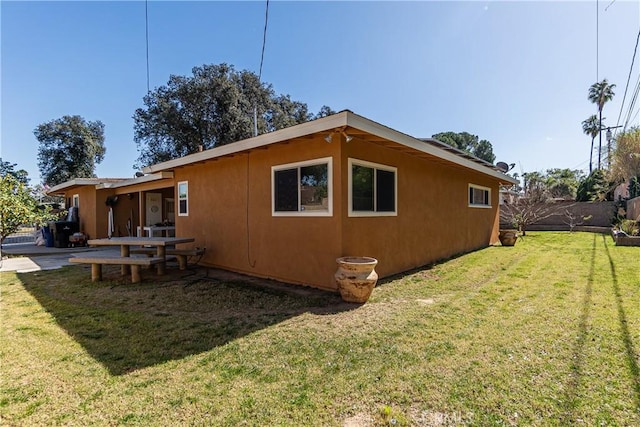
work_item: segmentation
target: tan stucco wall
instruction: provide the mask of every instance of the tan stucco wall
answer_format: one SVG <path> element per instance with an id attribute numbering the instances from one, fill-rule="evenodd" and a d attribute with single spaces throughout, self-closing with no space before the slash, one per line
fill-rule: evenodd
<path id="1" fill-rule="evenodd" d="M 96 192 L 94 186 L 84 186 L 71 190 L 65 194 L 65 198 L 72 198 L 73 194 L 78 194 L 79 198 L 79 209 L 78 209 L 80 224 L 79 230 L 87 234 L 93 239 L 96 235 L 96 225 L 94 220 L 96 213 Z"/>
<path id="2" fill-rule="evenodd" d="M 189 181 L 189 217 L 176 216 L 176 235 L 197 237 L 194 246 L 207 248 L 202 263 L 260 276 L 296 283 L 301 283 L 322 288 L 334 289 L 332 278 L 335 267 L 335 258 L 340 255 L 339 214 L 332 217 L 273 217 L 271 201 L 271 166 L 337 155 L 338 144 L 329 145 L 319 137 L 282 144 L 176 170 L 174 182 Z M 340 170 L 334 159 L 333 169 L 334 183 Z M 334 206 L 335 213 L 340 206 Z"/>
<path id="3" fill-rule="evenodd" d="M 94 185 L 86 185 L 69 189 L 64 195 L 65 200 L 71 200 L 76 193 L 79 197 L 79 208 L 80 230 L 86 234 L 92 239 L 106 237 L 107 235 L 107 208 L 105 204 L 107 196 L 112 195 L 114 191 L 108 190 L 96 190 Z"/>
<path id="4" fill-rule="evenodd" d="M 114 209 L 114 229 L 113 236 L 128 236 L 129 232 L 127 229 L 127 221 L 132 217 L 131 232 L 134 237 L 136 234 L 136 226 L 138 225 L 139 211 L 138 203 L 139 197 L 139 193 L 132 192 L 127 194 L 118 195 L 118 200 Z M 108 208 L 105 203 L 106 195 L 105 196 L 102 205 L 104 213 L 103 216 L 107 219 L 108 212 Z M 105 220 L 104 233 L 105 235 L 100 237 L 106 237 L 108 229 L 107 224 Z"/>
<path id="5" fill-rule="evenodd" d="M 473 171 L 419 158 L 393 149 L 355 139 L 348 144 L 343 141 L 329 144 L 320 136 L 313 139 L 295 141 L 191 166 L 175 170 L 175 182 L 189 181 L 189 217 L 176 217 L 177 235 L 197 237 L 194 246 L 207 247 L 203 263 L 255 275 L 328 289 L 334 289 L 335 258 L 348 255 L 374 256 L 380 260 L 377 270 L 382 277 L 423 265 L 459 253 L 481 248 L 498 240 L 498 184 L 492 179 Z M 271 166 L 329 157 L 333 157 L 333 217 L 274 217 L 271 213 Z M 391 217 L 348 217 L 348 157 L 398 167 L 398 215 Z M 468 183 L 491 188 L 492 208 L 468 208 Z"/>
<path id="6" fill-rule="evenodd" d="M 380 260 L 376 270 L 381 277 L 415 268 L 460 253 L 487 246 L 497 240 L 498 230 L 498 184 L 479 173 L 459 167 L 455 168 L 432 160 L 426 160 L 392 149 L 354 139 L 351 143 L 343 145 L 343 201 L 345 208 L 341 213 L 343 217 L 343 255 L 370 256 Z M 348 197 L 348 158 L 363 160 L 397 168 L 397 216 L 363 217 L 349 217 L 347 209 Z M 472 208 L 468 206 L 468 187 L 469 183 L 491 188 L 491 208 Z"/>

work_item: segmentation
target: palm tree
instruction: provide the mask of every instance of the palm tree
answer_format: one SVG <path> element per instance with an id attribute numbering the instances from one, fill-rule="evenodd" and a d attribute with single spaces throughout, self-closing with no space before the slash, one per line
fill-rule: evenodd
<path id="1" fill-rule="evenodd" d="M 607 79 L 604 79 L 600 82 L 596 82 L 590 86 L 588 100 L 597 105 L 599 114 L 599 142 L 598 165 L 599 170 L 601 167 L 601 154 L 602 136 L 601 132 L 602 126 L 602 111 L 605 103 L 611 100 L 615 94 L 612 89 L 617 85 L 608 83 Z"/>
<path id="2" fill-rule="evenodd" d="M 594 140 L 596 136 L 600 133 L 600 125 L 598 119 L 598 117 L 594 114 L 587 119 L 582 122 L 582 128 L 584 133 L 592 138 L 591 140 L 590 161 L 590 165 L 589 174 L 592 174 L 593 152 Z"/>

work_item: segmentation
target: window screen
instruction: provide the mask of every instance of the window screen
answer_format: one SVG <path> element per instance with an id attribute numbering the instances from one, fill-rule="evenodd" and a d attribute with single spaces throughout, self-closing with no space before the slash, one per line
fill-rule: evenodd
<path id="1" fill-rule="evenodd" d="M 396 212 L 396 169 L 388 166 L 379 165 L 364 161 L 359 161 L 350 159 L 350 179 L 351 187 L 350 212 L 355 214 L 368 215 L 379 213 L 382 215 Z"/>
<path id="2" fill-rule="evenodd" d="M 275 201 L 275 211 L 298 211 L 298 168 L 290 169 L 275 171 L 274 177 L 275 183 L 275 189 L 274 193 Z"/>

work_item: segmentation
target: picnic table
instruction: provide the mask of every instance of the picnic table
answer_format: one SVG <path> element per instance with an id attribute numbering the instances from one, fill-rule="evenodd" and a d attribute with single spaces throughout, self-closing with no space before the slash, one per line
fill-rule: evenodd
<path id="1" fill-rule="evenodd" d="M 140 281 L 139 272 L 140 265 L 157 265 L 157 271 L 159 275 L 165 274 L 166 254 L 166 248 L 178 244 L 195 242 L 195 238 L 181 237 L 115 237 L 111 238 L 92 239 L 87 242 L 89 246 L 120 246 L 120 258 L 108 257 L 73 258 L 69 260 L 75 263 L 87 263 L 92 265 L 92 280 L 101 280 L 101 264 L 121 264 L 122 274 L 127 275 L 131 266 L 132 280 L 134 283 Z M 131 246 L 155 247 L 156 251 L 155 258 L 130 258 Z"/>

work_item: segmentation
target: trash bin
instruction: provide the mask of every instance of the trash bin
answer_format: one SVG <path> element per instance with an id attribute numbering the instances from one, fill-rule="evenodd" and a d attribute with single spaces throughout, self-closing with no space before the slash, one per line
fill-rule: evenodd
<path id="1" fill-rule="evenodd" d="M 48 247 L 52 247 L 54 246 L 54 242 L 53 235 L 49 227 L 50 226 L 44 226 L 42 229 L 43 235 L 45 242 L 45 246 Z"/>
<path id="2" fill-rule="evenodd" d="M 50 222 L 49 225 L 53 235 L 53 246 L 57 248 L 65 248 L 69 247 L 69 237 L 74 233 L 79 231 L 79 223 L 75 222 L 67 221 L 59 221 L 55 222 Z"/>

